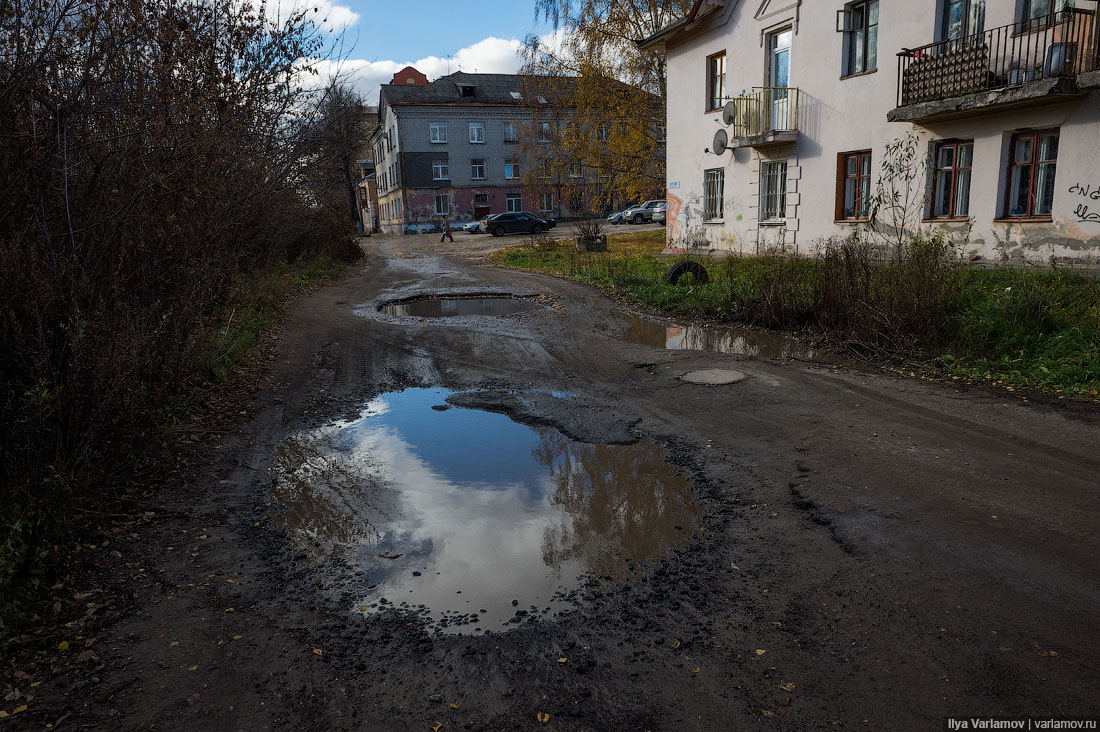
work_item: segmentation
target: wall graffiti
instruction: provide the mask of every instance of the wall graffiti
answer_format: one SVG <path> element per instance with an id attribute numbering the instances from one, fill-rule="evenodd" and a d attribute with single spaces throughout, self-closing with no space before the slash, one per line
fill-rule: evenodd
<path id="1" fill-rule="evenodd" d="M 1089 201 L 1096 201 L 1100 200 L 1100 185 L 1094 184 L 1082 184 L 1078 182 L 1068 188 L 1068 192 Z M 1079 203 L 1074 209 L 1073 213 L 1076 218 L 1078 223 L 1100 223 L 1100 211 L 1091 211 L 1088 203 Z"/>

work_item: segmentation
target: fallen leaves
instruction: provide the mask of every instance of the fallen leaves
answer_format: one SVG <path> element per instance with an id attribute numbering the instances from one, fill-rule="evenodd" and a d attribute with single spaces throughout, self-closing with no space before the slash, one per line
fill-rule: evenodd
<path id="1" fill-rule="evenodd" d="M 318 656 L 323 656 L 323 652 L 322 650 L 318 648 L 314 648 L 313 650 L 312 648 L 312 653 Z"/>
<path id="2" fill-rule="evenodd" d="M 430 728 L 433 732 L 438 732 L 442 729 L 443 725 L 443 724 L 439 722 L 435 722 Z"/>
<path id="3" fill-rule="evenodd" d="M 461 704 L 457 702 L 454 702 L 449 705 L 451 709 L 456 709 L 456 710 L 460 708 Z"/>
<path id="4" fill-rule="evenodd" d="M 549 713 L 538 712 L 536 716 L 537 721 L 542 724 L 545 724 L 549 722 L 551 717 Z"/>
<path id="5" fill-rule="evenodd" d="M 791 692 L 795 691 L 796 687 L 796 684 L 792 682 L 779 683 L 777 688 L 778 688 L 784 691 Z"/>
<path id="6" fill-rule="evenodd" d="M 197 671 L 198 667 L 198 665 L 193 665 L 195 666 L 190 666 L 188 669 L 189 672 L 193 672 Z"/>
<path id="7" fill-rule="evenodd" d="M 61 641 L 58 645 L 58 650 L 65 651 L 69 649 L 70 645 L 68 641 Z"/>
<path id="8" fill-rule="evenodd" d="M 755 654 L 758 656 L 763 656 L 767 651 L 763 649 L 756 649 Z"/>
<path id="9" fill-rule="evenodd" d="M 557 659 L 558 664 L 564 664 L 568 662 L 568 658 L 566 657 L 562 657 Z"/>

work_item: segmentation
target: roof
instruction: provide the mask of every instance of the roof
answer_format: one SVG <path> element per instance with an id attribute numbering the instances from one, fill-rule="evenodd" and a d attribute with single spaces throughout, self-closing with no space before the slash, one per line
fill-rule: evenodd
<path id="1" fill-rule="evenodd" d="M 696 0 L 688 14 L 659 30 L 648 38 L 636 42 L 639 47 L 645 49 L 650 49 L 662 46 L 669 40 L 692 27 L 695 23 L 708 17 L 717 10 L 725 6 L 724 0 Z"/>

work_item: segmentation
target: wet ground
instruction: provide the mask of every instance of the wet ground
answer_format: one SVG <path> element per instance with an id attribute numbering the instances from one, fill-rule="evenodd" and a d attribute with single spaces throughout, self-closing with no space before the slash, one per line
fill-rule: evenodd
<path id="1" fill-rule="evenodd" d="M 628 326 L 621 339 L 626 342 L 673 350 L 685 350 L 761 357 L 776 359 L 795 359 L 828 363 L 838 363 L 839 359 L 826 350 L 803 343 L 789 336 L 764 330 L 730 326 L 683 324 L 657 318 L 625 313 L 616 313 L 615 318 Z"/>
<path id="2" fill-rule="evenodd" d="M 510 244 L 471 236 L 446 244 L 414 238 L 368 241 L 369 259 L 338 283 L 300 299 L 267 347 L 269 371 L 240 393 L 225 426 L 189 425 L 186 482 L 150 477 L 148 505 L 120 521 L 105 543 L 80 549 L 97 569 L 91 587 L 78 592 L 86 614 L 60 629 L 32 664 L 4 676 L 27 711 L 1 721 L 13 729 L 208 730 L 548 730 L 598 732 L 837 729 L 942 730 L 946 715 L 1097 715 L 1100 573 L 1100 420 L 1093 405 L 1047 403 L 862 372 L 791 345 L 758 346 L 760 335 L 703 329 L 703 336 L 681 336 L 683 324 L 624 321 L 622 306 L 579 284 L 483 266 L 486 247 Z M 397 317 L 380 311 L 386 304 L 436 296 L 520 298 L 540 306 L 516 316 Z M 685 373 L 737 370 L 746 378 L 719 387 L 685 382 Z"/>
<path id="3" fill-rule="evenodd" d="M 386 314 L 401 317 L 425 317 L 429 318 L 481 316 L 503 316 L 524 313 L 536 309 L 540 305 L 529 300 L 504 296 L 487 297 L 464 296 L 466 297 L 422 297 L 400 302 L 388 303 L 380 307 L 380 311 Z"/>

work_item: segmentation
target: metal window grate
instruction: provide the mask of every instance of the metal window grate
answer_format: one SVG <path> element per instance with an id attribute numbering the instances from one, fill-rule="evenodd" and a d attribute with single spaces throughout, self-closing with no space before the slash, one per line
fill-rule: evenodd
<path id="1" fill-rule="evenodd" d="M 760 171 L 760 221 L 781 221 L 785 219 L 786 209 L 787 161 L 762 163 Z"/>
<path id="2" fill-rule="evenodd" d="M 704 177 L 704 220 L 712 220 L 721 219 L 723 212 L 724 180 L 724 169 L 719 169 L 705 170 Z"/>

